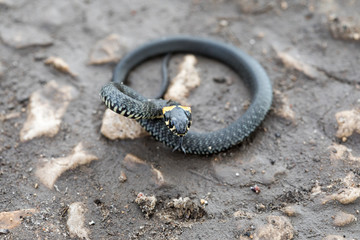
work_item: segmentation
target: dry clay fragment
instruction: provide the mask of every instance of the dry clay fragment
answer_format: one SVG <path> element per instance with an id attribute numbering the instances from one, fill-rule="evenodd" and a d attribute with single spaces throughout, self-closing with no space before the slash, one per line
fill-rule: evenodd
<path id="1" fill-rule="evenodd" d="M 132 154 L 127 154 L 124 158 L 123 163 L 124 161 L 125 166 L 132 170 L 137 170 L 142 172 L 142 176 L 144 177 L 146 176 L 145 172 L 150 172 L 152 176 L 155 180 L 155 184 L 159 186 L 163 185 L 166 183 L 163 175 L 161 171 L 155 168 L 151 165 L 150 165 L 143 160 L 139 158 Z M 138 167 L 145 167 L 145 169 L 141 168 Z"/>
<path id="2" fill-rule="evenodd" d="M 343 182 L 346 187 L 341 189 L 336 193 L 331 195 L 324 198 L 322 203 L 325 204 L 329 201 L 332 200 L 336 200 L 339 202 L 343 204 L 348 204 L 352 203 L 357 200 L 360 196 L 360 188 L 356 187 L 354 187 L 355 185 L 354 178 L 355 176 L 353 172 L 350 172 L 343 180 Z"/>
<path id="3" fill-rule="evenodd" d="M 330 152 L 330 159 L 333 160 L 345 160 L 356 161 L 360 162 L 360 157 L 353 156 L 352 151 L 352 150 L 343 145 L 337 144 L 333 144 L 330 148 L 329 146 Z"/>
<path id="4" fill-rule="evenodd" d="M 8 212 L 1 212 L 0 215 L 0 229 L 11 229 L 16 227 L 20 225 L 23 218 L 27 216 L 31 216 L 33 214 L 37 212 L 37 210 L 35 209 L 25 209 L 16 211 Z"/>
<path id="5" fill-rule="evenodd" d="M 70 155 L 66 157 L 56 158 L 51 160 L 47 159 L 42 163 L 40 165 L 36 172 L 36 175 L 45 186 L 51 189 L 53 188 L 55 182 L 60 175 L 67 170 L 76 168 L 77 166 L 87 164 L 94 160 L 98 160 L 98 158 L 94 155 L 89 154 L 85 151 L 81 142 L 73 149 L 73 151 Z"/>
<path id="6" fill-rule="evenodd" d="M 360 41 L 360 23 L 355 23 L 353 19 L 348 18 L 348 19 L 341 18 L 334 16 L 330 16 L 328 21 L 329 25 L 330 31 L 333 37 L 337 39 L 350 40 Z"/>
<path id="7" fill-rule="evenodd" d="M 8 45 L 12 47 L 19 48 L 23 48 L 37 46 L 48 46 L 53 43 L 53 39 L 45 32 L 37 28 L 30 26 L 18 25 L 10 28 L 4 27 L 0 29 L 0 34 L 3 41 Z"/>
<path id="8" fill-rule="evenodd" d="M 321 240 L 346 240 L 343 236 L 335 235 L 329 235 L 324 238 Z"/>
<path id="9" fill-rule="evenodd" d="M 87 210 L 82 202 L 76 202 L 69 205 L 68 214 L 67 226 L 69 230 L 71 238 L 77 237 L 80 239 L 84 239 L 89 240 L 89 231 L 88 229 L 84 227 L 84 214 Z"/>
<path id="10" fill-rule="evenodd" d="M 98 41 L 95 45 L 90 54 L 90 58 L 89 63 L 92 64 L 103 64 L 111 62 L 118 62 L 121 58 L 125 51 L 125 47 L 121 44 L 121 39 L 119 35 L 115 34 L 111 34 L 105 38 Z"/>
<path id="11" fill-rule="evenodd" d="M 194 55 L 185 55 L 183 61 L 180 65 L 179 72 L 171 82 L 169 87 L 165 95 L 164 94 L 164 99 L 168 100 L 172 100 L 180 103 L 183 105 L 187 105 L 186 100 L 190 93 L 190 91 L 199 86 L 201 81 L 197 70 L 195 67 L 197 60 Z"/>
<path id="12" fill-rule="evenodd" d="M 133 139 L 144 136 L 148 135 L 147 133 L 135 120 L 128 118 L 116 113 L 109 109 L 106 109 L 103 117 L 101 129 L 101 133 L 106 137 L 112 140 L 119 139 Z"/>
<path id="13" fill-rule="evenodd" d="M 357 220 L 355 216 L 352 214 L 347 213 L 343 212 L 338 212 L 340 213 L 337 213 L 334 219 L 334 225 L 338 227 L 342 227 L 351 223 Z"/>
<path id="14" fill-rule="evenodd" d="M 293 239 L 294 235 L 294 231 L 293 227 L 288 218 L 281 216 L 270 216 L 267 218 L 268 224 L 262 227 L 260 227 L 254 236 L 254 240 L 260 240 L 265 239 L 278 240 L 289 239 L 287 240 Z"/>
<path id="15" fill-rule="evenodd" d="M 167 207 L 168 209 L 173 211 L 173 214 L 175 214 L 175 217 L 179 219 L 199 219 L 203 217 L 206 213 L 204 206 L 200 205 L 193 201 L 188 197 L 184 197 L 184 198 L 181 197 L 177 199 L 172 199 L 171 201 L 167 203 Z"/>
<path id="16" fill-rule="evenodd" d="M 58 57 L 48 57 L 44 62 L 45 64 L 53 66 L 56 69 L 61 72 L 66 73 L 72 76 L 72 77 L 76 77 L 78 75 L 74 73 L 70 70 L 70 69 L 68 64 L 62 59 Z"/>
<path id="17" fill-rule="evenodd" d="M 360 111 L 356 109 L 345 111 L 344 111 L 336 113 L 336 115 L 335 115 L 338 125 L 338 130 L 335 136 L 341 139 L 345 139 L 350 136 L 355 132 L 359 133 L 360 135 Z"/>
<path id="18" fill-rule="evenodd" d="M 277 90 L 274 90 L 274 96 L 275 104 L 276 108 L 274 109 L 274 113 L 280 117 L 290 120 L 293 122 L 295 122 L 295 113 L 292 109 L 287 96 L 284 95 L 284 94 Z"/>
<path id="19" fill-rule="evenodd" d="M 141 211 L 146 215 L 144 216 L 148 219 L 151 215 L 153 215 L 157 200 L 155 196 L 148 196 L 140 192 L 135 200 L 135 203 L 137 203 L 141 209 Z"/>
<path id="20" fill-rule="evenodd" d="M 302 72 L 307 76 L 312 79 L 314 79 L 320 76 L 321 73 L 314 67 L 306 63 L 300 59 L 299 60 L 300 57 L 297 58 L 286 52 L 277 51 L 277 55 L 278 57 L 283 63 L 287 68 L 295 69 L 298 71 Z"/>
<path id="21" fill-rule="evenodd" d="M 33 93 L 30 97 L 28 108 L 28 114 L 27 119 L 23 127 L 20 132 L 20 139 L 22 142 L 30 140 L 36 137 L 45 136 L 52 137 L 56 135 L 60 129 L 61 119 L 65 112 L 70 102 L 75 95 L 75 89 L 70 86 L 60 86 L 54 81 L 52 81 L 47 84 L 41 89 Z"/>

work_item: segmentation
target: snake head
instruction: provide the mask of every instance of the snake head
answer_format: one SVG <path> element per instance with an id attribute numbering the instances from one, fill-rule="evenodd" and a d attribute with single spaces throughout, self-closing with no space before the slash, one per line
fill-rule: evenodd
<path id="1" fill-rule="evenodd" d="M 191 109 L 192 108 L 179 105 L 175 105 L 171 106 L 167 106 L 162 109 L 163 111 L 163 115 L 164 121 L 167 126 L 170 130 L 170 131 L 179 136 L 184 136 L 188 131 L 191 125 Z"/>

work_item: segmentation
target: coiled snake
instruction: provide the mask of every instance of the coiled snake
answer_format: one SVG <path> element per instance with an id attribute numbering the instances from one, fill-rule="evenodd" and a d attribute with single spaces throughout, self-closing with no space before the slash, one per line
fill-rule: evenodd
<path id="1" fill-rule="evenodd" d="M 134 118 L 156 139 L 177 150 L 181 150 L 185 153 L 200 154 L 210 154 L 220 152 L 240 143 L 262 122 L 271 105 L 272 99 L 272 87 L 269 79 L 265 71 L 258 62 L 234 46 L 206 39 L 191 37 L 173 37 L 171 38 L 162 38 L 148 43 L 127 54 L 117 65 L 114 70 L 112 82 L 105 85 L 101 90 L 100 96 L 108 108 L 127 117 Z M 123 84 L 129 72 L 138 65 L 147 59 L 164 54 L 181 52 L 197 54 L 217 60 L 227 65 L 237 73 L 249 88 L 252 97 L 251 104 L 242 116 L 225 128 L 211 132 L 201 133 L 191 131 L 187 132 L 191 124 L 191 108 L 181 106 L 175 102 L 158 99 L 148 99 L 129 87 Z"/>

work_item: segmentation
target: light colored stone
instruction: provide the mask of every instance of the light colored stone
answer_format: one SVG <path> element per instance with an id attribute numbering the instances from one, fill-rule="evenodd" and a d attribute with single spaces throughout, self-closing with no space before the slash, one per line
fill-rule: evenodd
<path id="1" fill-rule="evenodd" d="M 70 235 L 70 237 L 74 238 L 77 237 L 80 239 L 84 239 L 89 240 L 89 231 L 85 226 L 85 219 L 84 214 L 87 210 L 84 204 L 80 202 L 75 202 L 71 204 L 70 205 L 68 211 L 68 216 L 67 225 Z"/>
<path id="2" fill-rule="evenodd" d="M 31 216 L 33 214 L 37 212 L 37 210 L 35 209 L 22 209 L 22 210 L 7 212 L 0 212 L 0 229 L 12 229 L 20 225 L 23 218 L 27 216 Z"/>
<path id="3" fill-rule="evenodd" d="M 112 140 L 119 139 L 133 139 L 141 137 L 148 135 L 148 133 L 141 127 L 139 123 L 132 119 L 128 118 L 116 113 L 109 109 L 106 109 L 103 117 L 101 129 L 101 133 L 106 137 Z"/>
<path id="4" fill-rule="evenodd" d="M 167 91 L 164 96 L 164 99 L 168 100 L 172 100 L 180 103 L 183 105 L 187 105 L 186 100 L 192 90 L 200 85 L 201 81 L 198 71 L 195 67 L 197 60 L 194 55 L 185 55 L 183 62 L 180 65 L 178 74 L 171 81 Z"/>
<path id="5" fill-rule="evenodd" d="M 341 139 L 350 137 L 354 132 L 356 132 L 360 134 L 360 112 L 357 108 L 352 110 L 337 112 L 335 116 L 337 121 L 338 126 L 338 130 L 336 134 L 336 137 Z"/>
<path id="6" fill-rule="evenodd" d="M 351 214 L 343 212 L 338 212 L 340 213 L 337 213 L 334 219 L 333 224 L 338 227 L 342 227 L 346 225 L 350 224 L 355 221 L 357 220 L 355 216 Z"/>
<path id="7" fill-rule="evenodd" d="M 37 137 L 43 136 L 54 137 L 58 132 L 60 128 L 61 120 L 70 102 L 75 95 L 75 89 L 70 86 L 61 86 L 54 81 L 52 81 L 47 84 L 41 89 L 33 93 L 30 97 L 27 113 L 27 119 L 23 127 L 20 132 L 20 140 L 23 142 L 30 140 Z"/>
<path id="8" fill-rule="evenodd" d="M 329 235 L 324 238 L 321 240 L 346 240 L 343 236 L 337 235 Z"/>
<path id="9" fill-rule="evenodd" d="M 274 113 L 280 117 L 290 120 L 293 122 L 295 122 L 295 118 L 296 116 L 294 111 L 293 111 L 290 103 L 288 97 L 279 91 L 278 90 L 274 90 L 274 96 L 275 102 L 277 102 L 275 110 L 274 108 Z"/>
<path id="10" fill-rule="evenodd" d="M 87 164 L 94 160 L 98 160 L 97 156 L 87 153 L 84 149 L 83 144 L 80 142 L 73 150 L 69 156 L 65 157 L 58 158 L 52 159 L 43 159 L 38 168 L 36 172 L 36 175 L 45 186 L 51 189 L 54 187 L 54 184 L 59 176 L 67 170 L 76 168 L 77 166 Z"/>
<path id="11" fill-rule="evenodd" d="M 259 228 L 258 229 L 254 236 L 254 240 L 260 240 L 264 239 L 279 240 L 287 239 L 288 240 L 293 239 L 294 235 L 294 231 L 293 227 L 288 218 L 280 216 L 270 216 L 267 218 L 268 224 Z"/>
<path id="12" fill-rule="evenodd" d="M 61 72 L 66 73 L 72 76 L 72 77 L 76 77 L 78 75 L 74 73 L 70 70 L 70 69 L 69 65 L 61 58 L 57 57 L 48 57 L 44 62 L 45 64 L 53 66 L 56 69 Z"/>
<path id="13" fill-rule="evenodd" d="M 110 35 L 98 41 L 95 45 L 90 54 L 89 64 L 103 64 L 111 62 L 118 62 L 124 54 L 125 52 L 125 48 L 123 44 L 124 44 L 119 35 L 115 34 L 110 34 Z"/>
<path id="14" fill-rule="evenodd" d="M 43 31 L 35 27 L 28 25 L 18 25 L 10 28 L 8 27 L 2 27 L 0 30 L 0 35 L 4 43 L 12 47 L 19 48 L 24 48 L 36 46 L 48 46 L 53 44 L 53 40 L 50 35 Z"/>

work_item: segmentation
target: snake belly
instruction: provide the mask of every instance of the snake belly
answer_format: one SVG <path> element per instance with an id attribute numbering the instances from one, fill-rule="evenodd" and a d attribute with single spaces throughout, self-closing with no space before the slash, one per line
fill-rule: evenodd
<path id="1" fill-rule="evenodd" d="M 238 74 L 248 87 L 251 93 L 251 104 L 244 114 L 239 118 L 228 126 L 215 131 L 203 133 L 195 132 L 190 130 L 183 138 L 182 146 L 185 153 L 198 154 L 212 154 L 226 150 L 235 145 L 240 143 L 256 129 L 265 117 L 272 103 L 272 88 L 271 83 L 265 71 L 257 61 L 237 48 L 231 45 L 207 39 L 192 37 L 183 36 L 175 37 L 161 38 L 143 45 L 129 53 L 118 63 L 114 70 L 112 83 L 105 85 L 101 92 L 101 96 L 108 107 L 116 112 L 135 119 L 156 139 L 164 143 L 171 148 L 175 148 L 179 142 L 179 137 L 171 132 L 158 115 L 161 108 L 167 104 L 166 100 L 158 99 L 150 100 L 128 87 L 122 84 L 131 70 L 141 63 L 150 58 L 169 53 L 190 53 L 199 55 L 217 60 L 228 66 Z"/>

